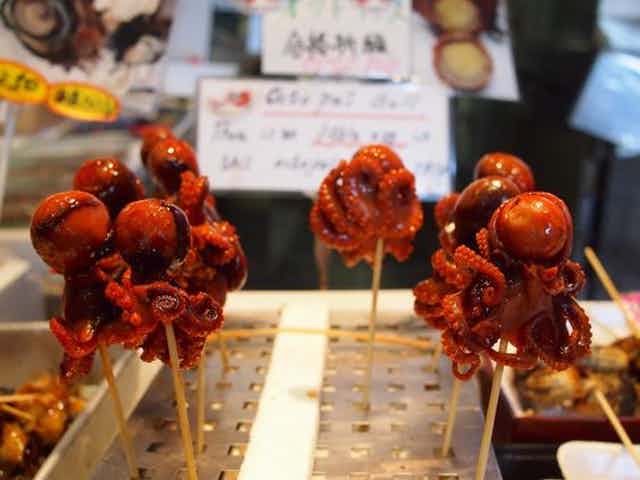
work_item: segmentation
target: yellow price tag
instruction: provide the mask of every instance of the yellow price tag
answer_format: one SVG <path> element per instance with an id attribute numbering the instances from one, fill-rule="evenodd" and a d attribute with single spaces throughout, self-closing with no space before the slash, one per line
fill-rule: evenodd
<path id="1" fill-rule="evenodd" d="M 120 106 L 117 98 L 105 90 L 91 85 L 74 82 L 61 82 L 50 85 L 47 103 L 48 107 L 53 111 L 61 115 L 79 120 L 89 121 L 108 122 L 114 121 L 118 118 L 120 111 Z"/>
<path id="2" fill-rule="evenodd" d="M 4 99 L 12 102 L 21 103 L 41 103 L 45 101 L 47 96 L 47 81 L 41 74 L 26 66 L 16 62 L 0 59 L 0 99 Z"/>

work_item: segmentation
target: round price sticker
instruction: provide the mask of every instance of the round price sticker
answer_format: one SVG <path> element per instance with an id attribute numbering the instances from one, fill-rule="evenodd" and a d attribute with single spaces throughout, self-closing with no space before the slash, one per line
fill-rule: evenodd
<path id="1" fill-rule="evenodd" d="M 45 101 L 47 97 L 47 81 L 41 74 L 26 66 L 16 62 L 0 59 L 0 99 L 4 99 L 16 103 L 28 103 L 32 104 L 41 103 Z"/>
<path id="2" fill-rule="evenodd" d="M 86 84 L 74 82 L 61 82 L 61 83 L 50 84 L 47 102 L 48 107 L 54 112 L 67 117 L 79 120 L 103 122 L 110 122 L 114 121 L 118 118 L 120 111 L 120 105 L 117 98 L 105 90 L 97 87 Z"/>

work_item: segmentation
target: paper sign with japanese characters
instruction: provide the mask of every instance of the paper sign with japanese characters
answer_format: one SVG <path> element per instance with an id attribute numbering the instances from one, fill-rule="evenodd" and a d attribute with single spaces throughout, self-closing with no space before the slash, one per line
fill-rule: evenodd
<path id="1" fill-rule="evenodd" d="M 273 81 L 205 79 L 200 82 L 198 114 L 198 155 L 203 173 L 209 177 L 212 187 L 217 190 L 315 191 L 323 178 L 341 159 L 348 159 L 362 146 L 371 143 L 386 143 L 399 154 L 407 167 L 415 174 L 418 194 L 423 198 L 436 198 L 450 192 L 448 100 L 438 88 L 408 84 L 363 84 L 354 82 L 332 83 L 309 81 Z"/>
<path id="2" fill-rule="evenodd" d="M 409 75 L 411 60 L 410 35 L 411 4 L 409 0 L 290 0 L 288 5 L 264 15 L 262 63 L 262 72 L 268 74 L 333 75 L 372 78 L 405 78 Z"/>

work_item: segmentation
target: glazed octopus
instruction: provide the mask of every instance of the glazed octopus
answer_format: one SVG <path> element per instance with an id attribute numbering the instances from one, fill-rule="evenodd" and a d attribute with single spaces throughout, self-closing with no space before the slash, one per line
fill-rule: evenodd
<path id="1" fill-rule="evenodd" d="M 580 266 L 569 259 L 573 237 L 572 219 L 564 202 L 551 194 L 543 192 L 520 192 L 516 184 L 533 186 L 533 178 L 529 171 L 511 178 L 491 176 L 478 179 L 454 199 L 444 199 L 436 209 L 436 218 L 440 227 L 451 230 L 441 235 L 442 247 L 432 256 L 433 276 L 417 285 L 414 290 L 416 312 L 442 332 L 443 351 L 452 359 L 454 374 L 461 379 L 469 379 L 480 365 L 480 353 L 485 352 L 497 362 L 519 368 L 532 368 L 540 359 L 554 369 L 564 369 L 581 357 L 589 353 L 591 336 L 589 319 L 574 299 L 584 284 L 584 274 Z M 507 340 L 516 348 L 515 353 L 499 353 L 492 348 L 501 337 Z M 472 232 L 484 221 L 485 226 Z M 524 183 L 521 175 L 531 180 Z M 499 172 L 490 168 L 491 175 Z"/>
<path id="2" fill-rule="evenodd" d="M 122 266 L 117 257 L 113 255 L 110 241 L 112 224 L 107 208 L 98 198 L 86 192 L 72 191 L 55 194 L 44 200 L 37 209 L 33 217 L 31 227 L 31 239 L 37 253 L 57 273 L 64 275 L 65 285 L 63 296 L 63 316 L 50 319 L 51 330 L 63 347 L 65 353 L 61 367 L 62 376 L 68 378 L 87 373 L 91 366 L 102 328 L 116 320 L 118 311 L 107 301 L 104 290 L 110 279 L 118 274 Z"/>
<path id="3" fill-rule="evenodd" d="M 176 283 L 190 293 L 205 292 L 215 298 L 221 305 L 225 303 L 227 292 L 242 288 L 247 278 L 247 261 L 238 236 L 233 225 L 222 219 L 216 208 L 215 199 L 210 192 L 207 177 L 200 176 L 195 155 L 187 143 L 167 136 L 161 127 L 158 131 L 150 131 L 144 141 L 148 154 L 143 160 L 162 197 L 169 199 L 185 211 L 191 227 L 191 246 L 183 263 L 171 270 L 172 277 Z"/>
<path id="4" fill-rule="evenodd" d="M 31 232 L 33 245 L 45 262 L 57 272 L 65 275 L 65 286 L 63 296 L 63 316 L 53 318 L 50 322 L 51 330 L 63 346 L 65 353 L 61 368 L 62 377 L 69 379 L 89 371 L 99 339 L 108 343 L 120 343 L 123 338 L 130 337 L 132 328 L 117 322 L 118 309 L 107 300 L 104 291 L 108 282 L 122 274 L 127 267 L 120 255 L 114 251 L 111 240 L 111 221 L 125 205 L 145 196 L 140 180 L 128 169 L 114 158 L 98 158 L 85 161 L 73 178 L 75 191 L 57 194 L 46 199 L 37 210 L 33 218 Z M 105 326 L 108 330 L 102 335 Z"/>
<path id="5" fill-rule="evenodd" d="M 385 252 L 391 254 L 399 261 L 405 261 L 413 250 L 412 242 L 423 221 L 422 209 L 415 191 L 415 179 L 412 173 L 406 169 L 397 154 L 384 145 L 369 145 L 358 150 L 349 162 L 343 161 L 328 174 L 320 185 L 317 200 L 310 211 L 310 225 L 313 232 L 326 244 L 340 252 L 347 266 L 354 266 L 362 260 L 372 263 L 377 239 L 383 239 Z"/>
<path id="6" fill-rule="evenodd" d="M 32 242 L 37 252 L 50 267 L 66 278 L 63 298 L 64 316 L 52 318 L 49 326 L 65 351 L 60 374 L 67 380 L 89 372 L 97 345 L 121 344 L 126 348 L 142 348 L 144 361 L 159 358 L 168 363 L 163 324 L 174 321 L 181 367 L 189 368 L 198 362 L 207 335 L 219 328 L 222 322 L 222 309 L 214 299 L 203 293 L 191 295 L 169 281 L 167 270 L 185 257 L 190 245 L 190 232 L 186 215 L 177 207 L 158 200 L 141 200 L 127 205 L 112 222 L 107 206 L 96 197 L 84 191 L 71 191 L 53 195 L 44 200 L 34 214 L 31 229 Z"/>
<path id="7" fill-rule="evenodd" d="M 481 228 L 485 227 L 496 208 L 506 200 L 520 193 L 535 190 L 535 181 L 531 169 L 524 161 L 515 156 L 500 152 L 485 154 L 477 163 L 474 172 L 474 181 L 460 193 L 456 192 L 442 198 L 436 205 L 434 211 L 435 220 L 439 230 L 439 238 L 441 246 L 448 252 L 452 253 L 457 245 L 464 244 L 473 248 L 475 244 L 475 235 Z"/>
<path id="8" fill-rule="evenodd" d="M 139 178 L 124 165 L 114 158 L 108 157 L 86 160 L 77 171 L 74 177 L 73 184 L 74 190 L 81 190 L 92 194 L 101 200 L 107 207 L 113 219 L 128 204 L 134 201 L 143 199 L 145 195 L 144 189 Z"/>
<path id="9" fill-rule="evenodd" d="M 222 325 L 223 315 L 221 306 L 210 296 L 202 292 L 190 294 L 174 284 L 168 271 L 184 260 L 190 247 L 190 227 L 185 213 L 178 206 L 156 199 L 135 201 L 126 206 L 116 218 L 114 226 L 114 246 L 129 266 L 120 279 L 109 283 L 106 289 L 106 297 L 120 309 L 120 320 L 123 324 L 132 325 L 138 335 L 133 335 L 124 341 L 125 347 L 142 347 L 142 359 L 148 362 L 158 358 L 169 364 L 169 356 L 164 325 L 172 322 L 175 330 L 180 368 L 191 368 L 198 363 L 207 337 Z"/>

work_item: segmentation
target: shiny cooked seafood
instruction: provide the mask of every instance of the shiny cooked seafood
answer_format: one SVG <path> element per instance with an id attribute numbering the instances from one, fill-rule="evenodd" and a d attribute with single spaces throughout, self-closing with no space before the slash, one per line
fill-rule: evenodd
<path id="1" fill-rule="evenodd" d="M 0 404 L 0 479 L 27 479 L 32 478 L 65 431 L 71 421 L 84 407 L 84 401 L 55 375 L 44 374 L 15 390 L 15 392 L 4 389 L 3 394 L 35 394 L 34 399 L 27 402 Z"/>
<path id="2" fill-rule="evenodd" d="M 516 387 L 525 408 L 531 413 L 539 414 L 562 415 L 569 413 L 590 416 L 604 416 L 593 394 L 595 386 L 601 389 L 619 416 L 631 416 L 640 415 L 640 405 L 638 401 L 640 397 L 640 340 L 632 337 L 628 337 L 619 340 L 608 346 L 593 346 L 591 355 L 580 359 L 576 364 L 563 371 L 558 372 L 540 365 L 531 371 L 516 372 Z"/>

